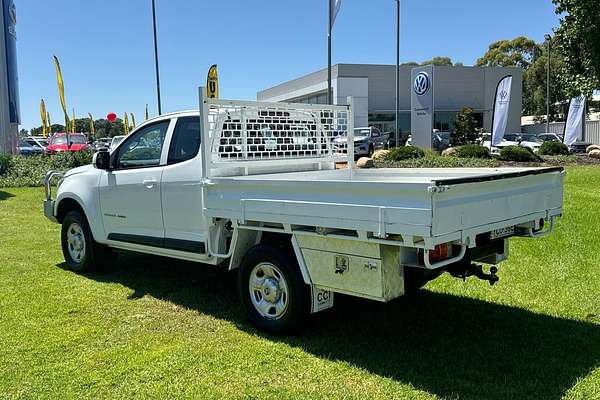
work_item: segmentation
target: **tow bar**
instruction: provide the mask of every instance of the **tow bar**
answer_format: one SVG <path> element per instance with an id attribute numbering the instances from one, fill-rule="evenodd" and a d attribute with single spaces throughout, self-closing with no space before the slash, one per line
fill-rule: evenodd
<path id="1" fill-rule="evenodd" d="M 499 281 L 499 277 L 497 275 L 498 268 L 494 266 L 490 266 L 490 273 L 485 273 L 482 266 L 478 264 L 471 263 L 466 265 L 465 264 L 465 268 L 459 271 L 455 269 L 448 272 L 454 277 L 461 278 L 464 282 L 469 276 L 474 276 L 481 280 L 488 281 L 491 287 L 492 286 Z"/>

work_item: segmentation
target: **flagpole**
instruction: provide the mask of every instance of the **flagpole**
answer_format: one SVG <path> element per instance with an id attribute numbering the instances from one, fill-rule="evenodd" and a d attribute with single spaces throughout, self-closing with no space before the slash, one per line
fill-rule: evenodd
<path id="1" fill-rule="evenodd" d="M 396 77 L 396 82 L 395 111 L 395 139 L 394 143 L 395 147 L 398 147 L 400 133 L 399 122 L 399 73 L 400 41 L 400 0 L 396 0 L 396 14 L 397 19 L 396 28 Z"/>
<path id="2" fill-rule="evenodd" d="M 331 37 L 332 29 L 332 7 L 333 9 L 332 0 L 328 0 L 328 43 L 328 87 L 327 92 L 328 104 L 333 104 L 332 93 L 332 41 Z"/>
<path id="3" fill-rule="evenodd" d="M 156 79 L 157 91 L 157 95 L 158 115 L 162 115 L 161 108 L 161 102 L 160 85 L 159 68 L 158 55 L 157 36 L 156 21 L 155 0 L 152 0 L 152 4 L 153 26 L 154 48 L 155 63 Z"/>

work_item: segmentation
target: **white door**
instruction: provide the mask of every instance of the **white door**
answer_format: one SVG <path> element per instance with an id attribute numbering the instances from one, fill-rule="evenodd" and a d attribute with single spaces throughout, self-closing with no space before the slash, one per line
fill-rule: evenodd
<path id="1" fill-rule="evenodd" d="M 167 164 L 164 168 L 162 179 L 162 192 L 163 216 L 165 231 L 165 248 L 176 251 L 182 251 L 195 254 L 201 257 L 206 253 L 207 223 L 202 212 L 201 164 L 200 147 L 200 127 L 199 116 L 182 116 L 177 119 L 170 141 L 167 160 Z"/>
<path id="2" fill-rule="evenodd" d="M 100 182 L 99 191 L 100 204 L 105 231 L 109 240 L 160 247 L 163 245 L 164 231 L 161 202 L 161 181 L 165 155 L 163 149 L 166 135 L 169 129 L 170 120 L 164 120 L 153 124 L 142 127 L 126 138 L 111 156 L 111 170 L 103 172 Z"/>

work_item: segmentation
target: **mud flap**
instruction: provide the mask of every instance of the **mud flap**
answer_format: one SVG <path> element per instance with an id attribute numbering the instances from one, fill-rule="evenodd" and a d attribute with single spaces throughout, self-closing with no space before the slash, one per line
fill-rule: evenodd
<path id="1" fill-rule="evenodd" d="M 315 285 L 311 285 L 311 313 L 313 314 L 333 307 L 334 301 L 334 292 L 330 291 L 319 288 Z"/>

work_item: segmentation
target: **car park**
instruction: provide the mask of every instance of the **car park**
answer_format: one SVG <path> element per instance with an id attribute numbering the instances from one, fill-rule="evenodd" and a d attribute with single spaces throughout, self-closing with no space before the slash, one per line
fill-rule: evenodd
<path id="1" fill-rule="evenodd" d="M 237 271 L 240 299 L 248 319 L 260 329 L 274 333 L 289 332 L 302 327 L 309 315 L 333 307 L 335 292 L 385 303 L 409 293 L 445 272 L 462 279 L 472 275 L 493 285 L 498 279 L 496 266 L 509 256 L 509 236 L 537 238 L 549 234 L 562 211 L 563 168 L 355 169 L 354 146 L 330 146 L 331 140 L 343 131 L 348 143 L 354 143 L 352 99 L 347 106 L 230 101 L 208 98 L 203 88 L 200 99 L 200 110 L 160 115 L 136 127 L 113 152 L 97 151 L 93 163 L 62 174 L 51 170 L 46 177 L 45 216 L 61 225 L 61 244 L 67 267 L 82 273 L 114 260 L 116 249 L 166 256 Z M 261 132 L 263 124 L 271 125 L 273 141 L 266 149 Z M 291 118 L 307 129 L 292 129 L 286 122 Z M 60 177 L 56 196 L 52 196 L 52 181 Z M 302 144 L 290 139 L 306 133 Z M 346 161 L 348 168 L 336 169 L 337 162 Z M 323 124 L 319 115 L 331 115 Z"/>

